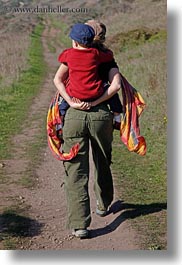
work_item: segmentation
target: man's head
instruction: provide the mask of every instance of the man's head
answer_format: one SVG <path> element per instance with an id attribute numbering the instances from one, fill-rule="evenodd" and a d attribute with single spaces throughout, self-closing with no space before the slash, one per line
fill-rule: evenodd
<path id="1" fill-rule="evenodd" d="M 95 34 L 94 41 L 98 41 L 102 43 L 106 42 L 105 41 L 106 30 L 106 26 L 102 23 L 96 20 L 92 19 L 93 20 L 89 20 L 84 24 L 91 26 L 94 30 Z"/>

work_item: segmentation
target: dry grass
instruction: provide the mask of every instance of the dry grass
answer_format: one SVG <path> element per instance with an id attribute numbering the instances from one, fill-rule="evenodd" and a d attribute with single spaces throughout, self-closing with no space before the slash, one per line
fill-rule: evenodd
<path id="1" fill-rule="evenodd" d="M 4 89 L 8 86 L 12 84 L 12 82 L 19 79 L 19 76 L 21 72 L 27 68 L 27 51 L 30 44 L 30 38 L 28 34 L 12 33 L 11 34 L 7 32 L 1 35 L 0 59 L 0 89 Z"/>
<path id="2" fill-rule="evenodd" d="M 167 1 L 165 0 L 152 1 L 140 0 L 136 0 L 132 2 L 134 3 L 130 3 L 130 9 L 126 10 L 125 12 L 121 12 L 117 11 L 113 14 L 111 13 L 109 16 L 109 8 L 107 13 L 103 16 L 102 21 L 108 25 L 108 36 L 110 36 L 123 32 L 127 32 L 137 28 L 142 28 L 145 26 L 151 29 L 155 29 L 158 28 L 162 29 L 166 29 L 166 12 Z M 127 2 L 131 2 L 129 1 L 124 1 Z"/>
<path id="3" fill-rule="evenodd" d="M 18 81 L 20 74 L 26 70 L 28 66 L 27 56 L 28 52 L 28 49 L 30 45 L 30 35 L 36 24 L 38 20 L 38 16 L 31 14 L 16 14 L 12 12 L 8 13 L 3 13 L 3 8 L 8 7 L 10 11 L 14 7 L 20 5 L 19 1 L 15 0 L 15 1 L 6 0 L 0 2 L 0 10 L 1 14 L 0 19 L 0 36 L 1 40 L 0 53 L 0 90 L 1 92 L 8 87 L 14 83 L 12 82 Z M 32 0 L 23 1 L 30 5 Z"/>

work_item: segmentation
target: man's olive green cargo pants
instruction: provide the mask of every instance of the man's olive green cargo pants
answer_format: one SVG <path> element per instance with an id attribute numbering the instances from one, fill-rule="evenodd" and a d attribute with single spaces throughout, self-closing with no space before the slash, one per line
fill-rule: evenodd
<path id="1" fill-rule="evenodd" d="M 91 219 L 90 204 L 88 187 L 89 175 L 89 142 L 91 145 L 95 170 L 94 189 L 99 206 L 99 209 L 106 209 L 111 203 L 113 199 L 113 182 L 110 168 L 113 136 L 113 128 L 112 124 L 113 116 L 106 104 L 100 104 L 99 106 L 93 107 L 88 111 L 77 110 L 72 108 L 68 109 L 65 117 L 65 121 L 63 129 L 64 147 L 64 152 L 69 152 L 70 148 L 76 143 L 80 143 L 80 149 L 78 155 L 70 161 L 64 162 L 65 172 L 65 187 L 68 210 L 68 228 L 75 229 L 82 229 L 86 228 L 90 225 Z"/>

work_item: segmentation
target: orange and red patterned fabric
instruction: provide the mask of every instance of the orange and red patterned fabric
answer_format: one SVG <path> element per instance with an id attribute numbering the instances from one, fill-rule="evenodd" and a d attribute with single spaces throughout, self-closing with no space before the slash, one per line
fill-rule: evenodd
<path id="1" fill-rule="evenodd" d="M 62 121 L 60 117 L 58 101 L 59 99 L 59 92 L 57 91 L 53 99 L 52 100 L 48 110 L 47 119 L 47 131 L 48 143 L 49 147 L 52 152 L 53 156 L 57 159 L 63 161 L 68 161 L 75 157 L 77 154 L 79 150 L 79 145 L 78 143 L 76 144 L 71 148 L 69 153 L 64 153 L 62 149 L 62 142 L 60 138 L 59 139 L 59 134 L 62 134 L 62 125 L 63 127 Z"/>
<path id="2" fill-rule="evenodd" d="M 139 118 L 144 109 L 146 105 L 142 97 L 138 91 L 127 81 L 125 77 L 121 75 L 122 92 L 123 102 L 123 117 L 121 121 L 120 134 L 121 140 L 127 147 L 129 151 L 134 152 L 142 156 L 146 154 L 146 142 L 144 137 L 140 135 Z M 64 153 L 62 147 L 62 141 L 59 137 L 59 134 L 62 134 L 62 128 L 63 126 L 59 111 L 59 107 L 58 103 L 59 99 L 59 93 L 58 90 L 52 100 L 48 110 L 47 119 L 47 128 L 48 144 L 52 152 L 53 156 L 59 160 L 64 161 L 68 161 L 74 158 L 78 154 L 79 148 L 79 143 L 77 143 L 71 148 L 69 153 Z"/>
<path id="3" fill-rule="evenodd" d="M 122 141 L 127 147 L 129 151 L 134 152 L 142 156 L 146 154 L 146 142 L 144 137 L 140 135 L 139 120 L 139 118 L 141 114 L 146 106 L 146 105 L 140 93 L 133 87 L 131 85 L 126 79 L 125 77 L 121 75 L 122 92 L 123 102 L 123 119 L 121 120 L 120 135 Z"/>

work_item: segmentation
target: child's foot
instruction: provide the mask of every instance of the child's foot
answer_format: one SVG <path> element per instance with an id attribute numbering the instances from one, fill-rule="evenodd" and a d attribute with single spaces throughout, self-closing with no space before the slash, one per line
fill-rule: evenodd
<path id="1" fill-rule="evenodd" d="M 114 116 L 113 123 L 114 121 L 113 125 L 114 129 L 119 130 L 120 130 L 121 120 L 121 115 L 117 113 L 118 114 L 114 113 Z"/>
<path id="2" fill-rule="evenodd" d="M 114 121 L 113 128 L 117 130 L 120 130 L 121 122 Z"/>
<path id="3" fill-rule="evenodd" d="M 63 142 L 64 144 L 63 136 L 62 129 L 59 129 L 57 132 L 57 136 L 62 144 Z"/>

